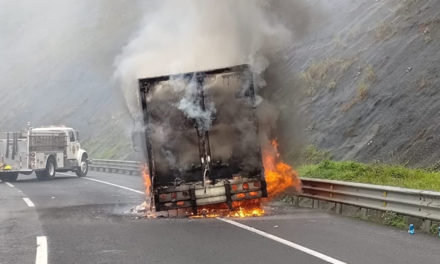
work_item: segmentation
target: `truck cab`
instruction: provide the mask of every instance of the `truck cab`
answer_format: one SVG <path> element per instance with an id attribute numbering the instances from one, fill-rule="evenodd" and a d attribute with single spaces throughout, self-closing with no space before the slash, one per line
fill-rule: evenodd
<path id="1" fill-rule="evenodd" d="M 53 133 L 61 132 L 65 134 L 66 140 L 66 145 L 63 157 L 63 161 L 57 160 L 56 171 L 62 171 L 60 172 L 71 171 L 75 171 L 79 177 L 86 176 L 88 169 L 88 155 L 86 151 L 82 149 L 79 141 L 79 132 L 70 127 L 58 126 L 54 126 L 52 127 L 46 127 L 36 128 L 30 129 L 31 133 L 39 132 L 48 133 L 55 132 Z M 62 164 L 64 166 L 58 166 Z"/>
<path id="2" fill-rule="evenodd" d="M 73 171 L 80 177 L 86 176 L 88 169 L 88 154 L 81 146 L 79 142 L 79 133 L 72 128 L 63 126 L 48 126 L 50 127 L 31 128 L 17 132 L 0 132 L 0 180 L 15 181 L 19 174 L 30 174 L 35 171 L 38 180 L 48 180 L 54 178 L 57 171 L 62 172 Z"/>

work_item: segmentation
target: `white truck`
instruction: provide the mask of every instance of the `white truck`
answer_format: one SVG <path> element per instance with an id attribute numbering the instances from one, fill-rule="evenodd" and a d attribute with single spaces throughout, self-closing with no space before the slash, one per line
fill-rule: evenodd
<path id="1" fill-rule="evenodd" d="M 88 155 L 86 151 L 81 148 L 79 141 L 79 133 L 72 128 L 61 126 L 49 126 L 51 127 L 31 128 L 18 132 L 0 132 L 0 180 L 5 181 L 16 181 L 19 174 L 24 174 L 28 175 L 35 171 L 38 180 L 49 180 L 54 178 L 56 172 L 63 172 L 72 171 L 76 173 L 78 177 L 85 177 L 88 171 Z"/>

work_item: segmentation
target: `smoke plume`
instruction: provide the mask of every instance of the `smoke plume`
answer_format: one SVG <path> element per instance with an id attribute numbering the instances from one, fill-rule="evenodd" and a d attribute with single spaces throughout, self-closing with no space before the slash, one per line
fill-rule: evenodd
<path id="1" fill-rule="evenodd" d="M 282 79 L 287 76 L 266 73 L 271 64 L 276 61 L 278 65 L 283 61 L 282 51 L 292 46 L 295 39 L 301 37 L 307 28 L 309 9 L 301 0 L 251 0 L 247 1 L 225 0 L 200 0 L 178 1 L 169 0 L 160 2 L 155 10 L 143 19 L 138 31 L 125 47 L 115 61 L 115 78 L 119 81 L 126 98 L 127 105 L 135 121 L 142 120 L 139 116 L 140 110 L 137 96 L 138 86 L 137 79 L 206 70 L 245 64 L 250 65 L 254 78 L 253 82 L 257 91 L 270 83 L 277 83 L 275 79 Z M 205 86 L 208 98 L 207 103 L 202 110 L 197 94 L 197 81 L 178 77 L 164 84 L 159 84 L 149 96 L 154 97 L 148 109 L 154 109 L 147 129 L 152 141 L 161 143 L 159 148 L 155 150 L 157 171 L 165 171 L 169 168 L 176 172 L 175 181 L 185 171 L 197 164 L 199 157 L 193 132 L 183 128 L 189 127 L 183 116 L 190 120 L 194 120 L 198 129 L 210 130 L 210 142 L 213 158 L 218 165 L 233 160 L 240 160 L 240 164 L 236 164 L 241 170 L 251 172 L 259 162 L 259 157 L 248 155 L 255 152 L 254 144 L 258 139 L 258 135 L 249 129 L 254 121 L 246 107 L 231 103 L 233 89 L 227 91 L 223 88 L 230 85 L 250 87 L 239 80 L 228 80 L 226 86 L 222 80 L 213 80 L 210 85 Z M 273 136 L 279 114 L 278 109 L 263 97 L 257 96 L 258 114 L 260 125 L 259 139 L 263 148 L 272 148 L 270 141 Z M 212 128 L 212 120 L 215 115 L 216 126 Z M 174 102 L 172 107 L 166 104 L 170 101 Z"/>
<path id="2" fill-rule="evenodd" d="M 237 1 L 233 0 L 216 1 L 212 0 L 193 0 L 185 1 L 169 0 L 160 2 L 157 6 L 156 11 L 149 14 L 144 19 L 137 33 L 124 48 L 115 61 L 115 76 L 120 82 L 124 92 L 130 112 L 135 116 L 139 112 L 136 95 L 137 87 L 137 79 L 143 78 L 224 67 L 245 63 L 250 64 L 257 77 L 261 75 L 267 68 L 276 54 L 291 45 L 295 37 L 302 36 L 308 20 L 308 9 L 302 1 L 262 0 Z M 264 78 L 259 78 L 256 83 L 259 87 L 265 86 Z"/>

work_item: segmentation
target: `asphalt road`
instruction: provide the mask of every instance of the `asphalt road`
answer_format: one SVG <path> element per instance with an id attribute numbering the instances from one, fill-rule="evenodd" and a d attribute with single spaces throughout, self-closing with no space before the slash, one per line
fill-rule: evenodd
<path id="1" fill-rule="evenodd" d="M 130 209 L 144 201 L 142 178 L 134 176 L 90 172 L 86 179 L 58 174 L 56 180 L 40 182 L 32 176 L 20 176 L 18 182 L 12 184 L 0 183 L 0 263 L 34 263 L 43 264 L 47 253 L 48 263 L 245 263 L 274 263 L 440 263 L 440 238 L 423 234 L 408 235 L 406 231 L 378 225 L 358 220 L 305 209 L 282 208 L 266 217 L 239 219 L 229 219 L 225 222 L 217 219 L 140 219 L 129 213 Z M 47 251 L 44 244 L 37 245 L 37 236 L 47 240 Z M 23 198 L 29 198 L 26 204 Z"/>

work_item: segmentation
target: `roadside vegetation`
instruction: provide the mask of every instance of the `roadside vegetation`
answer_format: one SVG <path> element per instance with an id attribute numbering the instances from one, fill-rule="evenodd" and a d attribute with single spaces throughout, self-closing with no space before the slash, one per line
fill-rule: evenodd
<path id="1" fill-rule="evenodd" d="M 311 164 L 300 166 L 298 170 L 301 176 L 305 177 L 347 181 L 401 187 L 427 190 L 440 191 L 440 172 L 433 171 L 422 169 L 413 169 L 402 166 L 396 166 L 380 164 L 367 164 L 351 161 L 337 161 L 325 160 L 315 164 Z"/>
<path id="2" fill-rule="evenodd" d="M 98 138 L 91 138 L 85 139 L 82 143 L 84 147 L 88 150 L 90 156 L 96 159 L 126 159 L 128 154 L 132 152 L 130 144 L 127 140 L 120 140 L 126 137 L 119 131 L 114 131 L 113 129 L 112 133 L 105 134 Z"/>
<path id="3" fill-rule="evenodd" d="M 357 59 L 356 57 L 351 57 L 349 58 L 327 58 L 323 60 L 319 61 L 315 61 L 310 64 L 304 71 L 299 74 L 299 78 L 302 85 L 305 90 L 305 94 L 309 96 L 313 96 L 319 89 L 327 89 L 331 91 L 338 87 L 337 86 L 338 82 Z"/>
<path id="4" fill-rule="evenodd" d="M 362 72 L 360 70 L 357 74 L 362 75 L 361 81 L 358 83 L 357 88 L 357 95 L 350 101 L 344 105 L 343 106 L 341 111 L 346 112 L 350 109 L 356 104 L 367 99 L 369 92 L 370 85 L 374 83 L 377 79 L 377 76 L 372 65 L 369 64 L 364 68 Z"/>

